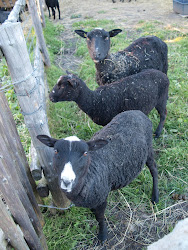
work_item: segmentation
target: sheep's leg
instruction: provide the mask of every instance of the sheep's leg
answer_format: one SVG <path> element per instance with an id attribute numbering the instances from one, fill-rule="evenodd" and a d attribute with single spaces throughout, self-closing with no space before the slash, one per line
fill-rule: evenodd
<path id="1" fill-rule="evenodd" d="M 50 12 L 50 8 L 48 6 L 49 15 L 49 19 L 51 17 Z"/>
<path id="2" fill-rule="evenodd" d="M 55 19 L 55 11 L 53 7 L 51 7 L 52 11 L 52 15 L 54 16 L 54 21 Z"/>
<path id="3" fill-rule="evenodd" d="M 158 126 L 155 132 L 155 138 L 158 138 L 160 135 L 162 131 L 165 121 L 167 113 L 166 104 L 167 101 L 165 99 L 165 102 L 161 104 L 156 106 L 156 110 L 157 110 L 160 116 L 160 121 Z"/>
<path id="4" fill-rule="evenodd" d="M 98 239 L 102 242 L 104 242 L 107 238 L 107 227 L 105 221 L 104 214 L 106 207 L 107 203 L 106 201 L 101 205 L 99 206 L 94 209 L 91 209 L 91 210 L 94 214 L 99 224 L 99 228 Z"/>
<path id="5" fill-rule="evenodd" d="M 60 14 L 59 3 L 57 1 L 57 7 L 59 14 L 59 19 L 61 19 Z"/>
<path id="6" fill-rule="evenodd" d="M 159 200 L 158 182 L 158 173 L 156 164 L 154 160 L 153 153 L 153 148 L 150 154 L 147 159 L 146 164 L 148 167 L 152 176 L 153 180 L 152 198 L 152 203 L 157 203 Z"/>

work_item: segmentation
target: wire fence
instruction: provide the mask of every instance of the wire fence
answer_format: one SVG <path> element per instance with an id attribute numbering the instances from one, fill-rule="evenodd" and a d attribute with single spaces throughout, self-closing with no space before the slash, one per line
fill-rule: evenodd
<path id="1" fill-rule="evenodd" d="M 30 77 L 35 74 L 36 68 L 37 67 L 34 68 L 35 51 L 36 47 L 36 43 L 37 39 L 34 27 L 32 21 L 31 15 L 29 12 L 27 7 L 23 8 L 23 4 L 19 4 L 20 6 L 20 11 L 17 20 L 14 19 L 14 21 L 21 21 L 21 25 L 25 39 L 27 45 L 27 49 L 29 54 L 30 60 L 33 67 L 33 72 L 27 77 L 22 80 L 18 82 L 12 82 L 10 76 L 8 72 L 6 61 L 3 57 L 1 58 L 0 56 L 0 92 L 5 92 L 12 88 L 14 85 L 19 84 L 26 80 Z M 4 21 L 7 22 L 12 22 L 12 20 L 9 21 L 8 19 Z M 32 89 L 31 91 L 30 95 L 32 93 Z"/>
<path id="2" fill-rule="evenodd" d="M 5 56 L 6 60 L 2 59 L 0 63 L 0 73 L 1 80 L 0 85 L 0 92 L 5 92 L 13 88 L 18 101 L 21 113 L 24 117 L 24 123 L 27 128 L 34 147 L 37 153 L 37 157 L 39 161 L 47 181 L 49 189 L 51 193 L 53 202 L 57 207 L 68 207 L 69 202 L 58 185 L 57 187 L 57 178 L 55 170 L 52 164 L 52 159 L 53 155 L 51 150 L 44 147 L 37 139 L 36 135 L 43 134 L 50 136 L 46 111 L 46 86 L 44 76 L 44 66 L 50 66 L 50 62 L 43 34 L 42 26 L 44 26 L 44 14 L 40 7 L 41 5 L 41 0 L 38 0 L 38 6 L 35 0 L 29 0 L 28 3 L 29 13 L 25 7 L 25 0 L 18 0 L 8 18 L 0 27 L 2 34 L 0 38 L 0 46 Z M 21 19 L 21 23 L 17 22 Z M 11 79 L 8 72 L 10 72 Z"/>

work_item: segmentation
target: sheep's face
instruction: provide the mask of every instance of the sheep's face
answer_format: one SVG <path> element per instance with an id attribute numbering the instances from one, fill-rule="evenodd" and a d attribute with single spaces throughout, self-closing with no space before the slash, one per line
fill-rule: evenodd
<path id="1" fill-rule="evenodd" d="M 106 145 L 108 141 L 101 140 L 86 142 L 82 140 L 75 136 L 71 136 L 64 139 L 58 140 L 49 137 L 45 135 L 40 135 L 36 137 L 41 141 L 41 142 L 50 147 L 54 147 L 54 153 L 53 164 L 57 171 L 59 184 L 62 190 L 69 193 L 73 191 L 73 189 L 81 185 L 84 176 L 87 172 L 89 165 L 89 151 L 96 150 Z"/>
<path id="2" fill-rule="evenodd" d="M 123 30 L 118 29 L 114 29 L 114 30 L 108 32 L 103 29 L 99 28 L 97 28 L 89 32 L 86 32 L 82 30 L 75 30 L 76 33 L 87 40 L 87 44 L 90 56 L 95 63 L 98 63 L 106 58 L 107 58 L 110 48 L 110 37 L 116 36 L 118 33 L 122 31 Z"/>
<path id="3" fill-rule="evenodd" d="M 52 102 L 69 101 L 76 101 L 79 95 L 79 90 L 78 85 L 79 85 L 75 78 L 74 80 L 72 75 L 64 75 L 66 76 L 61 76 L 58 80 L 56 85 L 54 87 L 49 95 L 49 97 Z"/>
<path id="4" fill-rule="evenodd" d="M 88 147 L 87 143 L 84 142 L 79 139 L 75 136 L 72 136 L 67 138 L 57 141 L 54 146 L 54 156 L 53 163 L 55 167 L 57 170 L 59 180 L 59 184 L 62 190 L 66 192 L 71 192 L 78 183 L 81 177 L 82 178 L 83 177 L 87 169 L 88 155 Z"/>
<path id="5" fill-rule="evenodd" d="M 105 59 L 107 56 L 110 49 L 110 37 L 109 33 L 102 29 L 96 29 L 92 31 L 87 33 L 87 45 L 90 56 L 95 63 L 97 63 Z"/>

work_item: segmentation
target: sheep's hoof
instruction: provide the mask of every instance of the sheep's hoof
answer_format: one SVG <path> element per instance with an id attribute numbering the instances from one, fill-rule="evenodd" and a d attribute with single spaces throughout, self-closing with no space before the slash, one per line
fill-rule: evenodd
<path id="1" fill-rule="evenodd" d="M 160 135 L 160 134 L 155 132 L 154 135 L 154 139 L 158 139 Z"/>
<path id="2" fill-rule="evenodd" d="M 159 202 L 159 197 L 157 196 L 152 195 L 152 199 L 151 200 L 154 205 Z"/>
<path id="3" fill-rule="evenodd" d="M 102 245 L 104 244 L 107 239 L 107 228 L 106 228 L 101 232 L 99 232 L 98 237 L 98 239 Z"/>

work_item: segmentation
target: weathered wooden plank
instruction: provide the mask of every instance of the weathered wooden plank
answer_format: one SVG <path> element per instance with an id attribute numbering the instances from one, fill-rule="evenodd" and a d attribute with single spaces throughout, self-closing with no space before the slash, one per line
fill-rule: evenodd
<path id="1" fill-rule="evenodd" d="M 9 150 L 13 157 L 14 161 L 18 163 L 16 166 L 18 166 L 16 170 L 19 176 L 21 182 L 26 192 L 39 219 L 41 223 L 41 225 L 44 225 L 44 220 L 37 203 L 35 199 L 35 197 L 37 198 L 38 202 L 41 202 L 41 198 L 40 200 L 37 190 L 36 192 L 36 185 L 32 177 L 30 172 L 28 163 L 25 155 L 24 150 L 19 137 L 14 120 L 13 116 L 8 105 L 8 102 L 3 92 L 0 92 L 0 125 L 2 122 L 2 128 L 4 127 L 6 132 L 9 136 L 6 140 L 9 138 L 9 142 L 10 148 Z"/>
<path id="2" fill-rule="evenodd" d="M 24 234 L 24 236 L 28 245 L 31 249 L 42 250 L 42 246 L 41 245 L 38 237 L 32 225 L 28 215 L 24 208 L 20 199 L 17 192 L 19 187 L 21 190 L 21 185 L 18 185 L 21 183 L 17 183 L 17 187 L 13 186 L 14 184 L 14 178 L 12 178 L 11 174 L 6 171 L 11 167 L 13 170 L 14 166 L 12 163 L 11 159 L 7 159 L 6 153 L 5 151 L 0 149 L 1 154 L 0 161 L 0 189 L 7 204 L 13 216 L 15 221 L 19 224 Z M 0 137 L 0 141 L 2 141 L 1 139 Z"/>
<path id="3" fill-rule="evenodd" d="M 27 227 L 29 228 L 33 227 L 37 234 L 41 239 L 43 244 L 46 246 L 45 242 L 45 238 L 42 231 L 41 225 L 34 210 L 33 209 L 32 205 L 23 187 L 16 170 L 20 167 L 16 164 L 20 164 L 14 156 L 12 152 L 14 152 L 16 152 L 16 148 L 12 151 L 14 149 L 9 145 L 10 139 L 7 137 L 9 136 L 5 130 L 0 119 L 0 140 L 1 144 L 0 146 L 1 158 L 2 166 L 0 162 L 1 167 L 0 172 L 0 178 L 2 178 L 0 182 L 4 180 L 3 178 L 7 179 L 7 183 L 5 191 L 5 186 L 1 186 L 5 183 L 0 184 L 1 189 L 3 196 L 7 203 L 13 215 L 14 215 L 15 211 L 15 207 L 12 203 L 15 196 L 12 192 L 12 188 L 14 188 L 14 193 L 15 191 L 20 201 L 19 207 L 16 208 L 17 209 L 21 206 L 26 214 L 28 218 L 32 219 L 27 221 Z M 33 238 L 34 236 L 36 241 L 37 240 L 34 233 L 33 233 L 31 229 L 30 229 L 33 234 Z M 16 220 L 20 220 L 21 219 L 15 216 Z M 31 225 L 28 224 L 30 223 Z"/>
<path id="4" fill-rule="evenodd" d="M 29 248 L 27 244 L 24 239 L 23 235 L 18 228 L 10 214 L 7 210 L 6 206 L 5 206 L 0 197 L 0 212 L 1 210 L 0 217 L 0 228 L 2 229 L 6 239 L 8 239 L 11 246 L 18 250 L 29 250 Z M 1 245 L 1 241 L 0 243 Z M 6 248 L 4 249 L 6 250 Z"/>
<path id="5" fill-rule="evenodd" d="M 46 45 L 43 34 L 42 26 L 40 21 L 39 18 L 37 11 L 37 6 L 36 8 L 35 0 L 28 0 L 29 10 L 29 11 L 31 15 L 33 24 L 35 29 L 36 35 L 38 39 L 40 50 L 42 54 L 43 58 L 44 64 L 49 67 L 50 65 L 50 61 Z"/>
<path id="6" fill-rule="evenodd" d="M 45 20 L 44 12 L 42 4 L 42 0 L 38 0 L 36 1 L 37 5 L 38 13 L 41 21 L 42 27 L 45 28 L 46 27 Z"/>
<path id="7" fill-rule="evenodd" d="M 41 103 L 40 95 L 38 95 L 38 83 L 36 80 L 29 58 L 25 41 L 21 27 L 20 23 L 5 23 L 0 26 L 0 46 L 5 56 L 11 77 L 14 83 L 14 89 L 17 94 L 20 106 L 21 107 L 25 122 L 30 134 L 35 148 L 36 148 L 38 156 L 46 178 L 48 183 L 48 186 L 52 195 L 54 204 L 60 207 L 67 207 L 70 203 L 63 193 L 59 186 L 57 185 L 58 181 L 57 174 L 55 169 L 52 164 L 53 150 L 45 146 L 37 140 L 36 135 L 43 134 L 50 135 L 47 122 L 47 118 L 46 113 L 44 107 L 44 103 Z"/>
<path id="8" fill-rule="evenodd" d="M 43 217 L 41 213 L 35 198 L 29 179 L 33 182 L 25 154 L 20 140 L 12 114 L 8 106 L 8 103 L 3 92 L 1 92 L 0 95 L 0 143 L 1 143 L 0 147 L 0 151 L 6 153 L 6 157 L 11 159 L 11 162 L 15 165 L 11 168 L 10 164 L 8 169 L 6 169 L 8 173 L 13 176 L 13 182 L 15 189 L 17 186 L 17 191 L 20 199 L 22 203 L 28 214 L 29 218 L 32 218 L 32 223 L 37 233 L 41 240 L 42 244 L 46 248 L 46 243 L 45 238 L 43 234 L 41 224 L 43 225 L 44 223 Z"/>
<path id="9" fill-rule="evenodd" d="M 0 250 L 6 250 L 7 249 L 7 245 L 8 243 L 5 238 L 5 235 L 2 229 L 0 227 Z"/>

